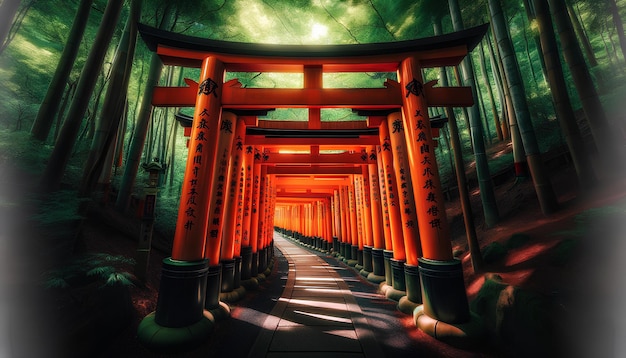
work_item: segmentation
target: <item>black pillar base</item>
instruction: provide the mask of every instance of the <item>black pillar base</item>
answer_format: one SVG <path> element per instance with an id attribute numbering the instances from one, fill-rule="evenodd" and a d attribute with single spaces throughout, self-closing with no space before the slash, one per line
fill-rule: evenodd
<path id="1" fill-rule="evenodd" d="M 363 270 L 369 273 L 369 272 L 373 272 L 372 261 L 372 247 L 368 246 L 364 246 L 363 253 Z"/>
<path id="2" fill-rule="evenodd" d="M 338 238 L 337 237 L 333 237 L 333 251 L 336 253 L 340 253 L 340 243 Z"/>
<path id="3" fill-rule="evenodd" d="M 254 252 L 252 253 L 251 264 L 251 276 L 253 277 L 257 277 L 258 275 L 258 262 L 259 264 L 258 256 L 258 252 Z"/>
<path id="4" fill-rule="evenodd" d="M 340 256 L 344 258 L 346 257 L 346 243 L 342 242 L 339 243 L 340 247 Z"/>
<path id="5" fill-rule="evenodd" d="M 404 267 L 404 260 L 397 260 L 392 258 L 390 261 L 392 272 L 392 285 L 395 290 L 402 291 L 406 290 L 405 278 Z"/>
<path id="6" fill-rule="evenodd" d="M 209 266 L 208 275 L 207 274 L 206 296 L 204 306 L 207 310 L 211 310 L 219 307 L 219 299 L 221 288 L 221 272 L 222 266 L 219 264 L 214 266 Z"/>
<path id="7" fill-rule="evenodd" d="M 229 260 L 222 260 L 221 263 L 222 268 L 221 273 L 221 292 L 229 292 L 233 291 L 234 287 L 235 273 L 235 259 Z"/>
<path id="8" fill-rule="evenodd" d="M 448 323 L 463 323 L 470 320 L 470 314 L 466 290 L 463 277 L 462 265 L 460 260 L 441 261 L 419 258 L 418 263 L 420 276 L 424 313 L 430 317 Z"/>
<path id="9" fill-rule="evenodd" d="M 167 258 L 163 260 L 162 273 L 157 302 L 157 306 L 154 319 L 157 325 L 168 327 L 183 327 L 191 325 L 201 320 L 203 316 L 204 303 L 205 299 L 204 295 L 207 285 L 207 276 L 209 269 L 208 260 L 192 261 L 180 261 Z M 198 292 L 203 293 L 198 296 Z"/>
<path id="10" fill-rule="evenodd" d="M 263 272 L 266 270 L 267 266 L 267 248 L 264 248 L 259 251 L 258 256 L 259 257 L 258 272 Z"/>
<path id="11" fill-rule="evenodd" d="M 241 249 L 241 279 L 243 280 L 247 280 L 251 278 L 252 254 L 252 248 L 249 246 L 242 246 Z"/>
<path id="12" fill-rule="evenodd" d="M 393 280 L 391 264 L 390 260 L 393 258 L 393 251 L 388 250 L 384 250 L 383 252 L 384 262 L 385 274 L 384 272 L 386 284 L 390 286 L 393 286 Z"/>
<path id="13" fill-rule="evenodd" d="M 241 273 L 242 257 L 238 256 L 234 258 L 235 262 L 234 284 L 233 286 L 235 290 L 241 286 Z"/>
<path id="14" fill-rule="evenodd" d="M 372 249 L 372 268 L 374 275 L 381 276 L 385 276 L 385 271 L 384 260 L 383 249 L 373 248 Z"/>

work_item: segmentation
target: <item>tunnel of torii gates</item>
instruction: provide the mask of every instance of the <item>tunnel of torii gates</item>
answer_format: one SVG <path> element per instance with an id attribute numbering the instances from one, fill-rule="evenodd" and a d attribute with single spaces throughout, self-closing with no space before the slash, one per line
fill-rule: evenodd
<path id="1" fill-rule="evenodd" d="M 479 43 L 486 31 L 487 24 L 458 32 L 415 40 L 386 43 L 339 45 L 278 45 L 225 42 L 176 34 L 139 24 L 144 43 L 167 65 L 201 68 L 199 82 L 187 79 L 185 87 L 154 87 L 153 106 L 195 107 L 193 118 L 182 120 L 187 138 L 188 154 L 171 257 L 164 260 L 156 311 L 144 318 L 137 334 L 143 344 L 155 348 L 174 348 L 198 344 L 209 336 L 214 318 L 229 315 L 224 301 L 226 296 L 258 280 L 272 259 L 274 230 L 321 250 L 329 251 L 359 269 L 371 282 L 384 282 L 401 295 L 399 309 L 413 313 L 417 327 L 439 338 L 446 336 L 465 337 L 469 334 L 462 328 L 475 320 L 470 315 L 461 264 L 453 255 L 441 184 L 434 152 L 437 127 L 428 116 L 428 107 L 466 107 L 474 104 L 470 87 L 435 87 L 436 81 L 423 82 L 422 68 L 456 66 Z M 224 83 L 225 71 L 303 73 L 304 88 L 244 88 L 236 79 Z M 397 72 L 399 82 L 387 79 L 380 88 L 323 88 L 323 74 L 343 72 Z M 275 108 L 308 108 L 308 121 L 273 121 L 257 119 Z M 321 122 L 321 108 L 349 108 L 366 117 L 367 121 Z"/>

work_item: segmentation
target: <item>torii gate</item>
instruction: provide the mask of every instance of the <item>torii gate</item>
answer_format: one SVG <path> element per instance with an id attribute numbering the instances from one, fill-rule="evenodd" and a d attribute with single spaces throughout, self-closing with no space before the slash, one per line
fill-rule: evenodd
<path id="1" fill-rule="evenodd" d="M 155 106 L 195 106 L 194 116 L 186 129 L 189 149 L 171 258 L 165 259 L 156 312 L 143 319 L 137 336 L 146 346 L 174 348 L 198 343 L 209 335 L 212 325 L 204 310 L 216 315 L 224 311 L 220 303 L 220 290 L 232 290 L 238 269 L 241 280 L 253 278 L 266 267 L 272 251 L 273 224 L 315 241 L 314 245 L 337 252 L 351 265 L 361 265 L 369 278 L 386 281 L 395 291 L 406 292 L 404 301 L 411 309 L 424 302 L 415 319 L 418 326 L 428 332 L 434 321 L 442 326 L 468 323 L 470 317 L 460 262 L 453 257 L 437 165 L 428 106 L 453 107 L 471 106 L 473 102 L 470 87 L 434 87 L 436 81 L 423 83 L 422 68 L 456 66 L 480 42 L 488 25 L 439 36 L 399 42 L 350 45 L 271 45 L 210 40 L 171 33 L 139 24 L 139 31 L 147 46 L 159 55 L 164 64 L 202 68 L 198 82 L 186 79 L 187 87 L 156 87 L 152 98 Z M 225 72 L 303 72 L 304 88 L 243 88 L 237 79 L 224 83 Z M 323 74 L 334 72 L 397 72 L 399 82 L 387 80 L 382 88 L 323 88 Z M 281 107 L 308 108 L 308 122 L 271 122 L 257 119 L 259 113 Z M 368 122 L 321 122 L 321 108 L 351 108 L 368 116 Z"/>

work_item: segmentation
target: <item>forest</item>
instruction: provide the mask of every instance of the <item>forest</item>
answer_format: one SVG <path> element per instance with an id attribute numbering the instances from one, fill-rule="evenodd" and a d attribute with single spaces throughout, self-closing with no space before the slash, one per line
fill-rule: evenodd
<path id="1" fill-rule="evenodd" d="M 191 36 L 237 42 L 306 45 L 379 43 L 429 37 L 489 23 L 487 34 L 460 67 L 426 70 L 423 77 L 441 84 L 474 86 L 475 106 L 468 108 L 429 108 L 431 116 L 444 115 L 459 128 L 444 127 L 436 153 L 443 184 L 449 189 L 457 186 L 456 168 L 461 164 L 480 189 L 479 224 L 491 228 L 498 222 L 497 199 L 484 194 L 494 190 L 483 186 L 481 176 L 506 172 L 521 180 L 531 177 L 541 211 L 547 215 L 559 210 L 544 184 L 550 181 L 541 158 L 566 153 L 573 166 L 579 195 L 589 188 L 623 178 L 626 131 L 626 36 L 622 19 L 626 16 L 626 0 L 394 0 L 203 0 L 174 1 L 160 0 L 0 0 L 0 219 L 2 247 L 22 253 L 37 249 L 35 270 L 46 270 L 75 256 L 84 219 L 93 207 L 104 206 L 124 216 L 138 218 L 136 212 L 149 178 L 146 166 L 154 161 L 162 164 L 154 230 L 162 239 L 162 250 L 167 251 L 174 232 L 187 151 L 176 113 L 191 115 L 194 108 L 161 108 L 150 105 L 154 85 L 182 85 L 187 78 L 197 81 L 200 69 L 165 66 L 146 46 L 137 32 L 137 23 Z M 294 73 L 226 73 L 226 80 L 237 78 L 244 87 L 302 87 L 302 77 Z M 325 74 L 325 87 L 382 87 L 386 78 L 397 80 L 397 73 Z M 116 268 L 94 269 L 93 274 L 131 284 L 135 279 L 125 268 L 133 260 L 120 256 L 108 256 Z M 307 121 L 307 110 L 277 108 L 262 119 Z M 365 120 L 347 109 L 322 110 L 322 121 Z M 19 245 L 8 241 L 23 234 L 45 239 L 45 243 Z M 69 284 L 59 276 L 44 276 L 47 287 L 62 288 Z M 486 161 L 481 154 L 497 148 L 504 154 Z M 460 145 L 460 158 L 455 158 L 454 145 Z"/>

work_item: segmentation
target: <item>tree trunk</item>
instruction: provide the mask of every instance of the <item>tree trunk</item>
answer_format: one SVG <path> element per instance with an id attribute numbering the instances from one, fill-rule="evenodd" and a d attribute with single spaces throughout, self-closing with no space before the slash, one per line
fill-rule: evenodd
<path id="1" fill-rule="evenodd" d="M 583 57 L 582 52 L 578 43 L 568 15 L 564 0 L 549 0 L 550 7 L 559 35 L 565 59 L 570 71 L 584 111 L 590 126 L 598 152 L 600 161 L 603 162 L 604 169 L 612 175 L 618 175 L 621 171 L 625 160 L 624 155 L 612 130 L 588 69 Z"/>
<path id="2" fill-rule="evenodd" d="M 565 137 L 581 188 L 588 188 L 593 186 L 596 181 L 592 165 L 585 149 L 583 139 L 576 121 L 575 117 L 567 91 L 567 87 L 562 69 L 560 57 L 558 53 L 558 48 L 548 5 L 546 0 L 533 0 L 540 34 L 542 52 L 546 66 L 551 92 L 561 129 Z"/>
<path id="3" fill-rule="evenodd" d="M 498 60 L 497 63 L 502 75 L 501 78 L 505 100 L 507 117 L 508 121 L 507 126 L 512 144 L 515 176 L 516 176 L 516 180 L 523 180 L 529 176 L 527 160 L 517 122 L 517 118 L 512 101 L 510 89 L 508 83 L 507 74 L 504 68 L 501 51 L 496 45 L 496 51 Z M 494 26 L 491 27 L 494 39 L 497 42 Z"/>
<path id="4" fill-rule="evenodd" d="M 554 212 L 557 208 L 558 204 L 552 186 L 546 173 L 537 141 L 535 135 L 526 100 L 526 96 L 521 75 L 513 47 L 508 33 L 508 29 L 506 19 L 502 10 L 500 0 L 490 0 L 488 1 L 492 25 L 494 29 L 497 41 L 507 78 L 512 100 L 521 134 L 523 144 L 536 193 L 543 213 L 548 214 Z"/>
<path id="5" fill-rule="evenodd" d="M 107 89 L 101 114 L 97 124 L 97 128 L 84 169 L 79 195 L 85 197 L 89 196 L 94 189 L 106 165 L 112 165 L 106 160 L 114 145 L 116 137 L 125 106 L 129 80 L 131 72 L 137 34 L 137 22 L 139 18 L 141 4 L 140 0 L 133 0 L 131 8 L 131 12 L 128 18 L 114 58 L 110 73 L 110 81 Z"/>
<path id="6" fill-rule="evenodd" d="M 454 154 L 454 168 L 456 168 L 456 178 L 464 221 L 466 236 L 468 243 L 472 265 L 474 272 L 478 272 L 483 267 L 483 260 L 478 241 L 474 222 L 474 218 L 467 186 L 467 181 L 465 173 L 465 168 L 458 129 L 453 109 L 448 106 L 445 110 L 448 120 L 448 127 L 450 134 L 450 141 L 449 143 Z M 447 87 L 449 83 L 445 67 L 439 68 L 439 80 L 442 87 Z M 435 35 L 442 34 L 441 18 L 433 20 L 433 24 Z"/>
<path id="7" fill-rule="evenodd" d="M 3 0 L 0 4 L 0 38 L 2 45 L 8 40 L 10 30 L 14 21 L 15 16 L 19 8 L 21 0 Z"/>
<path id="8" fill-rule="evenodd" d="M 152 55 L 148 77 L 145 83 L 145 88 L 142 99 L 142 104 L 139 110 L 130 146 L 128 151 L 128 155 L 118 194 L 116 201 L 116 209 L 121 212 L 125 212 L 128 208 L 132 191 L 138 170 L 149 124 L 152 114 L 152 104 L 151 106 L 152 95 L 160 77 L 163 66 L 161 61 L 158 55 L 154 53 Z"/>
<path id="9" fill-rule="evenodd" d="M 614 24 L 615 25 L 619 41 L 624 60 L 626 60 L 626 34 L 624 33 L 624 29 L 623 25 L 618 9 L 617 5 L 616 0 L 609 0 L 609 3 Z"/>
<path id="10" fill-rule="evenodd" d="M 530 55 L 530 48 L 528 39 L 526 21 L 525 23 L 524 18 L 522 15 L 522 31 L 524 40 L 525 48 L 525 53 L 528 61 L 528 65 L 531 71 L 531 75 L 534 85 L 535 83 L 535 88 L 539 88 L 538 83 L 536 77 L 535 71 L 533 66 L 533 62 Z"/>
<path id="11" fill-rule="evenodd" d="M 82 120 L 89 103 L 89 99 L 92 94 L 110 42 L 114 32 L 124 0 L 109 0 L 93 45 L 82 72 L 72 104 L 57 141 L 42 175 L 40 186 L 42 192 L 50 192 L 58 189 L 72 152 Z"/>
<path id="12" fill-rule="evenodd" d="M 502 135 L 504 140 L 510 140 L 510 133 L 508 123 L 507 106 L 505 93 L 502 76 L 501 63 L 496 58 L 492 44 L 492 42 L 488 32 L 486 35 L 486 41 L 489 54 L 490 58 L 490 62 L 495 84 L 498 91 L 499 101 L 501 105 L 501 129 Z"/>
<path id="13" fill-rule="evenodd" d="M 524 6 L 526 12 L 527 18 L 531 24 L 535 21 L 535 11 L 530 0 L 523 0 Z M 539 53 L 541 46 L 540 42 L 539 35 L 536 31 L 533 31 L 533 39 L 536 48 Z M 542 72 L 543 78 L 546 82 L 547 76 L 546 66 L 544 62 L 543 57 L 539 56 Z"/>
<path id="14" fill-rule="evenodd" d="M 590 42 L 574 9 L 569 3 L 566 3 L 567 11 L 575 31 L 582 45 L 588 60 L 591 67 L 597 66 L 598 64 L 596 57 Z"/>
<path id="15" fill-rule="evenodd" d="M 499 214 L 492 181 L 489 171 L 488 162 L 483 139 L 483 130 L 478 105 L 478 99 L 469 110 L 470 132 L 472 139 L 474 153 L 475 157 L 477 178 L 479 186 L 481 200 L 483 204 L 483 208 L 486 226 L 491 227 L 499 221 Z M 463 82 L 471 88 L 473 98 L 477 99 L 478 95 L 474 82 L 474 72 L 471 60 L 471 56 L 469 53 L 461 64 L 463 76 Z M 449 0 L 448 2 L 454 30 L 457 31 L 464 29 L 459 6 L 458 0 Z"/>
<path id="16" fill-rule="evenodd" d="M 91 7 L 93 0 L 81 0 L 71 29 L 62 54 L 56 70 L 47 90 L 46 95 L 40 107 L 37 115 L 31 128 L 31 134 L 36 140 L 45 141 L 48 136 L 61 99 L 77 55 L 88 20 Z"/>
<path id="17" fill-rule="evenodd" d="M 480 65 L 482 74 L 488 94 L 490 100 L 491 110 L 493 116 L 497 137 L 499 141 L 503 141 L 503 135 L 499 117 L 498 114 L 492 88 L 490 82 L 487 70 L 483 45 L 482 41 L 479 45 Z"/>

